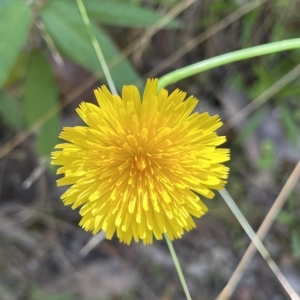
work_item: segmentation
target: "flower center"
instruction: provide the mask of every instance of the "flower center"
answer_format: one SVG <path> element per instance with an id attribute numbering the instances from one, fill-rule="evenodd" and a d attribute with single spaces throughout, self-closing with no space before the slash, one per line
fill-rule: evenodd
<path id="1" fill-rule="evenodd" d="M 148 163 L 148 162 L 144 155 L 136 155 L 135 158 L 135 162 L 136 168 L 140 170 L 141 171 L 142 171 L 147 167 Z"/>
<path id="2" fill-rule="evenodd" d="M 135 156 L 134 159 L 136 168 L 141 171 L 142 171 L 150 164 L 151 164 L 150 162 L 147 154 L 143 153 L 143 151 L 141 147 L 138 148 L 138 152 Z"/>

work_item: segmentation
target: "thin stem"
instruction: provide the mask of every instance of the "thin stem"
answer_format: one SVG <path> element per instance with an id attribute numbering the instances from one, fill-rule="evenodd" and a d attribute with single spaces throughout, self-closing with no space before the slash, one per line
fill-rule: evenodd
<path id="1" fill-rule="evenodd" d="M 185 279 L 180 266 L 178 259 L 176 254 L 172 243 L 167 234 L 164 234 L 165 238 L 171 254 L 173 260 L 179 277 L 184 291 L 186 296 L 186 298 L 187 300 L 191 300 L 192 299 L 189 292 Z"/>
<path id="2" fill-rule="evenodd" d="M 278 267 L 274 260 L 273 260 L 261 241 L 255 233 L 250 225 L 234 201 L 229 194 L 226 189 L 222 189 L 224 190 L 219 191 L 220 194 L 245 231 L 249 237 L 252 242 L 263 257 L 271 269 L 274 273 L 285 290 L 292 300 L 300 300 L 299 296 L 297 294 L 291 286 Z M 219 300 L 228 299 L 220 295 Z"/>
<path id="3" fill-rule="evenodd" d="M 170 84 L 174 83 L 180 80 L 213 68 L 234 62 L 255 57 L 273 53 L 291 49 L 300 48 L 300 38 L 296 38 L 298 39 L 293 39 L 277 42 L 267 44 L 236 51 L 228 53 L 212 58 L 190 65 L 174 71 L 167 74 L 160 78 L 159 83 L 159 88 L 163 88 Z"/>
<path id="4" fill-rule="evenodd" d="M 271 227 L 282 207 L 290 194 L 298 182 L 300 175 L 300 160 L 289 177 L 278 196 L 272 205 L 258 230 L 256 234 L 258 238 L 262 241 Z M 250 262 L 256 252 L 255 244 L 251 243 L 248 247 L 238 265 L 224 288 L 220 294 L 218 298 L 219 300 L 224 299 L 229 299 L 236 287 L 244 273 Z"/>
<path id="5" fill-rule="evenodd" d="M 116 89 L 112 78 L 108 67 L 104 57 L 100 46 L 93 32 L 88 15 L 87 14 L 85 7 L 82 1 L 83 0 L 77 0 L 77 4 L 83 20 L 85 24 L 93 46 L 102 68 L 108 84 L 110 88 L 112 94 L 117 94 L 117 90 Z"/>

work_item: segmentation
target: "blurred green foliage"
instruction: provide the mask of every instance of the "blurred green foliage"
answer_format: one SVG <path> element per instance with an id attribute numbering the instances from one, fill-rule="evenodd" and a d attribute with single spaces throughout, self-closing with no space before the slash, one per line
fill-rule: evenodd
<path id="1" fill-rule="evenodd" d="M 44 53 L 40 50 L 32 50 L 30 57 L 30 62 L 25 81 L 24 90 L 23 106 L 26 125 L 28 126 L 35 122 L 39 117 L 43 116 L 57 104 L 59 99 L 55 81 L 50 67 Z M 59 130 L 60 132 L 58 115 L 56 113 L 52 118 L 45 122 L 39 130 L 36 140 L 36 149 L 41 156 L 49 154 L 49 151 L 57 141 Z"/>
<path id="2" fill-rule="evenodd" d="M 300 35 L 299 13 L 297 11 L 297 4 L 290 5 L 291 3 L 281 0 L 277 0 L 266 4 L 259 9 L 255 9 L 244 16 L 241 21 L 241 26 L 239 48 L 247 48 L 258 44 L 278 41 L 286 39 L 298 38 Z M 297 50 L 274 54 L 243 62 L 244 68 L 235 74 L 233 80 L 236 88 L 246 94 L 250 99 L 254 100 L 264 92 L 271 87 L 285 75 L 292 70 L 300 59 L 300 50 Z M 277 108 L 280 114 L 280 118 L 282 127 L 293 146 L 297 146 L 299 142 L 300 108 L 300 82 L 299 77 L 284 87 L 269 100 L 270 105 Z M 240 142 L 244 141 L 259 125 L 265 115 L 263 111 L 265 107 L 261 106 L 255 113 L 250 116 L 245 129 L 240 135 Z M 236 1 L 228 1 L 232 9 L 236 8 Z M 224 12 L 220 4 L 220 12 Z"/>
<path id="3" fill-rule="evenodd" d="M 0 4 L 0 33 L 1 39 L 0 56 L 1 60 L 0 77 L 0 85 L 2 85 L 6 78 L 9 72 L 12 67 L 17 56 L 22 48 L 30 29 L 30 21 L 31 15 L 29 7 L 24 1 L 11 1 L 11 3 L 5 1 Z"/>
<path id="4" fill-rule="evenodd" d="M 261 169 L 266 170 L 271 170 L 274 165 L 275 161 L 275 147 L 274 142 L 270 139 L 264 139 L 261 144 L 261 153 L 259 158 L 258 159 L 258 167 L 259 165 Z"/>
<path id="5" fill-rule="evenodd" d="M 35 285 L 32 289 L 30 297 L 31 300 L 42 300 L 40 299 L 47 300 L 74 300 L 78 298 L 74 298 L 74 296 L 66 293 L 53 295 L 49 296 L 45 296 L 40 289 L 36 286 Z"/>
<path id="6" fill-rule="evenodd" d="M 291 242 L 291 248 L 294 259 L 300 260 L 300 233 L 298 229 L 300 224 L 299 223 L 300 209 L 299 200 L 296 193 L 292 192 L 288 198 L 287 200 L 287 204 L 284 209 L 282 209 L 279 213 L 277 217 L 277 221 L 285 225 L 291 229 L 291 234 L 290 238 Z"/>
<path id="7" fill-rule="evenodd" d="M 0 34 L 1 38 L 0 51 L 0 113 L 5 123 L 17 130 L 16 123 L 26 128 L 37 121 L 59 105 L 58 89 L 50 62 L 48 54 L 58 51 L 61 56 L 67 58 L 95 74 L 101 75 L 101 68 L 75 0 L 30 1 L 18 0 L 0 0 Z M 102 0 L 100 5 L 99 0 L 85 0 L 84 3 L 88 14 L 91 20 L 94 33 L 102 48 L 105 59 L 109 62 L 120 56 L 120 51 L 101 25 L 110 25 L 124 27 L 147 28 L 159 21 L 163 16 L 154 10 L 143 7 L 137 2 L 129 3 L 106 0 Z M 60 118 L 57 114 L 36 130 L 36 149 L 39 155 L 47 157 L 57 142 L 60 129 Z M 140 76 L 128 59 L 122 58 L 117 60 L 111 68 L 112 76 L 118 90 L 124 84 L 130 84 L 134 83 L 138 85 L 142 83 Z M 21 92 L 14 93 L 12 97 L 8 92 L 15 84 L 21 82 Z M 167 29 L 180 28 L 180 23 L 176 20 L 172 20 L 166 25 Z"/>
<path id="8" fill-rule="evenodd" d="M 245 14 L 235 22 L 216 34 L 211 40 L 217 39 L 218 34 L 220 38 L 220 42 L 209 44 L 210 48 L 214 47 L 214 44 L 220 46 L 224 45 L 225 51 L 243 49 L 263 44 L 300 37 L 300 26 L 299 15 L 300 5 L 295 1 L 274 0 L 276 1 L 267 1 L 263 4 Z M 276 53 L 247 60 L 225 67 L 227 71 L 226 75 L 226 79 L 221 82 L 220 87 L 228 83 L 247 97 L 250 101 L 254 101 L 266 91 L 274 86 L 300 62 L 300 49 L 296 50 Z M 235 142 L 237 144 L 243 144 L 247 138 L 257 130 L 266 116 L 268 111 L 266 108 L 268 106 L 277 111 L 280 119 L 282 129 L 292 145 L 296 148 L 299 144 L 300 110 L 300 75 L 297 79 L 292 81 L 269 99 L 266 104 L 262 105 L 247 117 L 247 121 L 244 128 L 240 131 Z M 207 13 L 204 18 L 199 18 L 196 23 L 201 32 L 206 30 L 224 18 L 235 12 L 245 4 L 254 4 L 254 1 L 241 1 L 231 0 L 223 1 L 213 0 L 209 2 L 205 8 Z M 205 84 L 209 85 L 214 79 L 205 73 Z M 212 51 L 215 53 L 222 53 L 222 49 L 217 48 Z M 257 166 L 262 167 L 259 161 Z"/>
<path id="9" fill-rule="evenodd" d="M 51 65 L 51 55 L 57 50 L 59 54 L 95 74 L 101 75 L 101 68 L 82 20 L 75 0 L 54 0 L 50 1 L 32 0 L 0 0 L 0 117 L 9 127 L 16 131 L 26 128 L 41 118 L 59 104 L 58 86 Z M 111 68 L 112 76 L 118 89 L 124 84 L 142 84 L 141 77 L 128 59 L 117 59 L 122 54 L 108 33 L 109 26 L 132 28 L 147 28 L 161 19 L 162 15 L 154 10 L 141 6 L 141 0 L 83 0 L 92 24 L 93 31 L 104 53 L 106 60 L 115 62 Z M 250 12 L 238 20 L 239 30 L 235 48 L 240 49 L 266 43 L 300 36 L 299 10 L 295 9 L 296 5 L 285 0 L 271 1 Z M 279 80 L 300 62 L 300 49 L 271 55 L 235 64 L 236 72 L 229 75 L 229 82 L 234 83 L 236 88 L 253 100 Z M 296 79 L 271 98 L 268 104 L 280 112 L 282 127 L 292 144 L 296 146 L 299 141 L 300 105 L 300 80 Z M 300 259 L 299 204 L 296 194 L 292 194 L 287 201 L 287 206 L 280 212 L 277 221 L 287 226 L 291 230 L 290 245 L 293 258 Z M 206 16 L 195 20 L 196 31 L 202 32 L 238 8 L 243 1 L 231 0 L 212 0 L 205 3 L 208 12 Z M 55 115 L 36 130 L 35 146 L 39 155 L 48 156 L 57 142 L 60 125 L 60 115 Z M 249 118 L 237 141 L 242 144 L 260 125 L 267 112 L 265 104 L 255 111 Z M 272 169 L 275 161 L 275 143 L 267 138 L 261 145 L 261 154 L 256 165 L 265 171 Z M 32 299 L 66 300 L 75 298 L 65 294 L 45 297 L 37 287 L 32 292 Z M 235 220 L 220 208 L 218 201 L 209 203 L 219 207 L 215 211 L 234 224 L 230 227 L 236 228 Z M 231 186 L 234 196 L 242 194 L 244 188 L 237 179 Z M 152 5 L 161 4 L 171 7 L 180 2 L 180 0 L 153 0 Z M 167 24 L 166 29 L 175 29 L 181 26 L 180 22 L 174 20 Z M 236 249 L 244 247 L 244 240 L 234 239 Z M 237 165 L 240 158 L 234 158 Z M 253 216 L 253 208 L 248 209 Z M 5 141 L 10 137 L 4 136 Z"/>

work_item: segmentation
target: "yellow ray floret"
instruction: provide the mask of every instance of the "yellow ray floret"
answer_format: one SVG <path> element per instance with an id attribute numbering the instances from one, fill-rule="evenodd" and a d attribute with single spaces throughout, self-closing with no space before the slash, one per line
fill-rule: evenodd
<path id="1" fill-rule="evenodd" d="M 80 213 L 82 217 L 80 224 L 84 229 L 95 234 L 102 229 L 110 240 L 115 233 L 120 241 L 129 244 L 133 239 L 137 241 L 142 240 L 144 244 L 152 243 L 154 237 L 160 240 L 165 232 L 172 239 L 181 237 L 183 233 L 195 227 L 193 217 L 200 217 L 208 210 L 197 194 L 210 198 L 214 196 L 213 190 L 222 190 L 228 176 L 228 168 L 221 164 L 229 160 L 229 149 L 215 148 L 226 141 L 225 136 L 217 136 L 215 132 L 222 124 L 218 116 L 210 116 L 206 113 L 191 113 L 199 101 L 193 97 L 185 98 L 187 94 L 176 89 L 170 96 L 165 89 L 158 90 L 158 79 L 147 80 L 142 100 L 136 86 L 123 86 L 122 97 L 114 95 L 104 86 L 95 91 L 99 106 L 83 102 L 76 111 L 87 125 L 63 129 L 59 137 L 68 142 L 56 145 L 57 151 L 52 153 L 52 164 L 61 166 L 56 173 L 65 175 L 57 181 L 58 186 L 71 185 L 61 198 L 66 205 L 72 205 L 73 210 L 81 205 Z"/>

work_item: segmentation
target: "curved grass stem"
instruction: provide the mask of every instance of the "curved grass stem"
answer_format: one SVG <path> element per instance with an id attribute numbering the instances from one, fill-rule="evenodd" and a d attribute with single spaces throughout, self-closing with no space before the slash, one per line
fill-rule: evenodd
<path id="1" fill-rule="evenodd" d="M 173 260 L 179 277 L 184 291 L 186 296 L 186 298 L 187 300 L 191 300 L 192 299 L 189 292 L 184 276 L 181 268 L 175 251 L 172 243 L 167 234 L 164 234 L 165 238 L 166 241 L 168 246 Z"/>
<path id="2" fill-rule="evenodd" d="M 161 77 L 159 81 L 159 89 L 165 87 L 170 84 L 174 83 L 180 80 L 213 68 L 228 64 L 233 62 L 247 59 L 264 55 L 291 49 L 300 48 L 300 38 L 296 38 L 298 39 L 293 39 L 277 42 L 267 44 L 253 47 L 228 53 L 212 58 L 190 65 L 174 71 L 167 74 Z"/>

